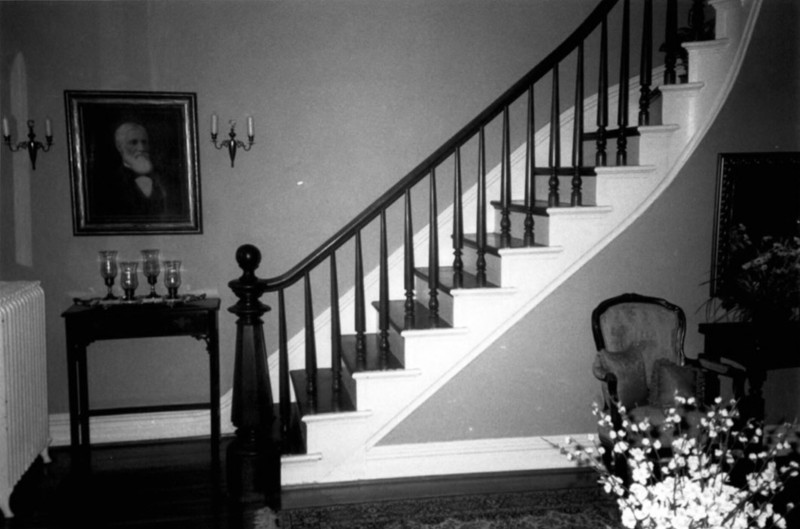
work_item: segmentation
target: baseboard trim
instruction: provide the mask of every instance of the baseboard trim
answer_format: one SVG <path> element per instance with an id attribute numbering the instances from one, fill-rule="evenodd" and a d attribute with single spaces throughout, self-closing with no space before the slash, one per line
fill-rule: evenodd
<path id="1" fill-rule="evenodd" d="M 210 436 L 210 412 L 205 410 L 195 411 L 165 412 L 124 415 L 111 415 L 92 418 L 90 424 L 90 435 L 92 444 L 171 439 Z M 50 428 L 51 446 L 64 446 L 70 444 L 70 422 L 68 413 L 50 414 L 49 420 Z M 236 431 L 230 420 L 232 394 L 229 390 L 220 400 L 221 431 L 223 435 Z"/>
<path id="2" fill-rule="evenodd" d="M 565 436 L 541 436 L 426 443 L 399 445 L 379 445 L 372 448 L 366 454 L 366 479 L 382 479 L 427 476 L 437 476 L 542 470 L 573 469 L 578 467 L 562 453 L 560 448 L 565 445 Z M 569 436 L 585 444 L 591 444 L 588 434 L 577 434 Z"/>

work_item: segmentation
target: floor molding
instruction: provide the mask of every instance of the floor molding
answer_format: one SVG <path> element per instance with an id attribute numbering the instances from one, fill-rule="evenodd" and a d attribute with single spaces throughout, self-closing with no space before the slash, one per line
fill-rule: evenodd
<path id="1" fill-rule="evenodd" d="M 199 437 L 210 435 L 210 412 L 205 410 L 189 411 L 148 413 L 125 415 L 114 415 L 91 418 L 90 438 L 93 444 Z M 64 446 L 70 444 L 70 422 L 68 412 L 49 415 L 51 446 Z M 221 431 L 223 435 L 235 432 L 235 426 L 230 422 L 232 394 L 229 390 L 220 400 Z"/>

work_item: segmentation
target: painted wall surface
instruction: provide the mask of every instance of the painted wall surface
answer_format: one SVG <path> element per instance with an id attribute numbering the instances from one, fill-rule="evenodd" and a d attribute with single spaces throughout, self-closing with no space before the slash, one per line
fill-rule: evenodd
<path id="1" fill-rule="evenodd" d="M 682 307 L 687 315 L 686 355 L 695 356 L 704 346 L 697 325 L 707 320 L 701 308 L 709 293 L 705 282 L 709 277 L 714 216 L 717 157 L 720 152 L 800 151 L 800 4 L 792 0 L 764 1 L 749 51 L 737 81 L 717 120 L 670 188 L 640 219 L 492 346 L 382 440 L 381 444 L 576 433 L 596 430 L 590 404 L 599 401 L 599 386 L 590 373 L 595 349 L 590 326 L 590 312 L 602 300 L 628 291 L 666 298 Z M 800 416 L 800 369 L 788 369 L 770 372 L 764 389 L 769 423 Z M 764 175 L 764 185 L 769 185 L 769 174 Z M 764 214 L 769 214 L 769 204 L 764 204 Z"/>
<path id="2" fill-rule="evenodd" d="M 44 118 L 52 119 L 55 144 L 31 172 L 26 156 L 0 149 L 0 280 L 40 279 L 47 296 L 48 376 L 51 414 L 67 412 L 67 386 L 64 326 L 60 316 L 74 297 L 103 294 L 96 252 L 115 248 L 122 256 L 135 259 L 143 248 L 160 248 L 165 255 L 185 261 L 183 292 L 207 292 L 221 296 L 222 390 L 231 385 L 235 335 L 234 318 L 225 309 L 236 302 L 226 283 L 241 274 L 233 257 L 239 244 L 254 243 L 263 250 L 260 277 L 278 276 L 304 257 L 458 130 L 544 56 L 597 4 L 595 0 L 394 0 L 388 3 L 362 0 L 231 1 L 123 1 L 0 1 L 0 114 L 9 118 L 15 140 L 22 134 L 27 118 L 36 119 L 40 137 Z M 70 183 L 63 90 L 125 90 L 197 93 L 204 234 L 175 236 L 73 236 L 70 203 Z M 206 356 L 200 343 L 190 338 L 128 342 L 100 342 L 89 347 L 93 406 L 141 405 L 167 401 L 193 401 L 207 394 Z M 218 112 L 223 129 L 229 119 L 255 118 L 256 145 L 249 153 L 240 153 L 233 170 L 225 152 L 215 150 L 208 138 L 209 117 Z M 265 325 L 269 350 L 276 348 L 274 311 Z"/>

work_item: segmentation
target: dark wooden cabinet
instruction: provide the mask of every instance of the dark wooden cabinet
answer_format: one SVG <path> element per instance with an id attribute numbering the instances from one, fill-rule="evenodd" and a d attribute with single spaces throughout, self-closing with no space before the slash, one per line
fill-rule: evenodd
<path id="1" fill-rule="evenodd" d="M 704 351 L 701 357 L 720 362 L 734 362 L 744 368 L 747 374 L 747 387 L 734 387 L 735 396 L 742 399 L 742 412 L 760 419 L 764 417 L 764 402 L 762 390 L 768 371 L 778 369 L 800 367 L 800 322 L 778 323 L 722 322 L 699 324 L 699 332 L 704 335 Z M 708 388 L 712 391 L 719 388 Z"/>

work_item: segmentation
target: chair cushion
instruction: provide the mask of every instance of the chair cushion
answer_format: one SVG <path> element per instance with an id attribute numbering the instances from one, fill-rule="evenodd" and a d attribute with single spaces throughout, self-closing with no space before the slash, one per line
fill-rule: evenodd
<path id="1" fill-rule="evenodd" d="M 642 352 L 645 363 L 645 374 L 649 384 L 652 371 L 652 366 L 657 358 L 668 358 L 679 363 L 681 356 L 683 335 L 678 314 L 673 311 L 658 304 L 637 302 L 626 302 L 611 306 L 601 315 L 599 321 L 604 342 L 604 348 L 611 351 L 621 351 L 629 349 L 634 344 L 646 345 Z"/>
<path id="2" fill-rule="evenodd" d="M 698 374 L 696 369 L 685 366 L 681 366 L 668 359 L 659 359 L 654 361 L 649 394 L 649 403 L 654 406 L 670 407 L 675 405 L 675 395 L 687 398 L 696 396 L 697 378 Z"/>
<path id="3" fill-rule="evenodd" d="M 598 359 L 600 367 L 614 375 L 617 380 L 617 394 L 620 404 L 629 410 L 638 405 L 647 403 L 648 395 L 645 366 L 640 345 L 635 345 L 626 350 L 613 352 L 602 350 L 598 352 Z"/>

